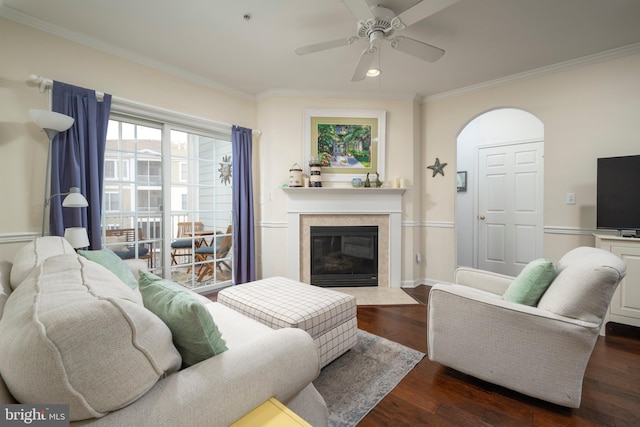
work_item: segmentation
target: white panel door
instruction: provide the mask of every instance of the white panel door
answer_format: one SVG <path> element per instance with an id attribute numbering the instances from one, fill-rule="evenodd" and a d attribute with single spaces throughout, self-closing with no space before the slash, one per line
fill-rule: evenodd
<path id="1" fill-rule="evenodd" d="M 477 264 L 478 268 L 516 276 L 528 262 L 542 256 L 543 228 L 543 142 L 529 142 L 516 144 L 485 147 L 478 148 L 477 227 Z"/>

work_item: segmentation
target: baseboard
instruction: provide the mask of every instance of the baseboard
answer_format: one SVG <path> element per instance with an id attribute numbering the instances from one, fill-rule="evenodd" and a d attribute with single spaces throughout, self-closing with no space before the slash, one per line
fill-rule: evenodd
<path id="1" fill-rule="evenodd" d="M 423 283 L 423 280 L 419 279 L 414 279 L 416 280 L 409 280 L 401 281 L 401 283 L 400 287 L 403 288 L 414 288 L 418 286 Z"/>
<path id="2" fill-rule="evenodd" d="M 444 281 L 440 280 L 428 279 L 424 279 L 420 282 L 428 286 L 432 286 L 437 284 L 441 284 L 448 285 L 452 283 Z"/>

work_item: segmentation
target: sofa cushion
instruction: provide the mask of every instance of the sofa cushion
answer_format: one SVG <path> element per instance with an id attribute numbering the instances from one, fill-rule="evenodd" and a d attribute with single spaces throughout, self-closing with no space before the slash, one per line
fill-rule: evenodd
<path id="1" fill-rule="evenodd" d="M 70 421 L 99 417 L 130 404 L 146 393 L 161 377 L 180 368 L 181 358 L 171 341 L 171 333 L 164 323 L 142 305 L 140 297 L 103 267 L 74 253 L 49 258 L 36 268 L 8 298 L 0 325 L 0 373 L 12 395 L 20 402 L 25 404 L 62 403 L 70 404 Z"/>
<path id="2" fill-rule="evenodd" d="M 138 286 L 138 282 L 135 277 L 128 264 L 124 261 L 110 249 L 104 249 L 100 250 L 79 250 L 78 254 L 105 267 L 112 272 L 124 283 L 131 289 L 136 289 Z"/>
<path id="3" fill-rule="evenodd" d="M 556 266 L 557 273 L 555 278 L 539 302 L 537 307 L 560 315 L 598 324 L 601 323 L 617 286 L 619 282 L 626 274 L 626 266 L 623 260 L 608 251 L 591 247 L 580 247 L 570 251 L 559 260 Z"/>
<path id="4" fill-rule="evenodd" d="M 49 257 L 62 254 L 76 254 L 74 249 L 64 238 L 57 236 L 46 236 L 44 237 L 38 237 L 21 248 L 16 254 L 11 271 L 10 281 L 13 289 L 16 289 L 28 275 L 33 268 L 41 264 Z"/>
<path id="5" fill-rule="evenodd" d="M 145 306 L 166 323 L 172 333 L 174 344 L 181 354 L 184 367 L 189 366 L 228 350 L 225 341 L 206 307 L 191 292 L 179 289 L 170 281 L 144 271 L 140 271 L 139 287 Z"/>
<path id="6" fill-rule="evenodd" d="M 521 272 L 509 286 L 503 295 L 504 300 L 531 306 L 536 306 L 541 297 L 547 289 L 554 277 L 555 273 L 555 269 L 553 263 L 546 259 L 540 258 L 530 262 L 525 266 Z"/>

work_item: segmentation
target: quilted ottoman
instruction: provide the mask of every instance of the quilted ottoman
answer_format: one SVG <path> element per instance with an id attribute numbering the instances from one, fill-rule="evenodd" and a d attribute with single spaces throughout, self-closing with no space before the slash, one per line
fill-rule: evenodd
<path id="1" fill-rule="evenodd" d="M 351 348 L 356 342 L 357 321 L 356 316 L 356 301 L 353 296 L 323 288 L 306 284 L 283 277 L 273 277 L 226 288 L 218 293 L 217 301 L 222 304 L 258 321 L 274 329 L 287 328 L 299 328 L 305 330 L 313 337 L 319 352 L 321 367 L 325 366 Z"/>

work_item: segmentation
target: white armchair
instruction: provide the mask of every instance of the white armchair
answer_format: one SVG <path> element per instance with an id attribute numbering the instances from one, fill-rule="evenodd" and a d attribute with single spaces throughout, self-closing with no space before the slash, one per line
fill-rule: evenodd
<path id="1" fill-rule="evenodd" d="M 428 358 L 464 373 L 527 395 L 564 406 L 580 407 L 583 376 L 607 309 L 617 285 L 626 273 L 626 267 L 621 259 L 607 251 L 589 247 L 579 247 L 565 254 L 556 265 L 556 275 L 536 307 L 532 307 L 503 300 L 502 296 L 514 277 L 468 268 L 459 268 L 455 274 L 455 284 L 436 284 L 430 292 L 428 310 Z"/>

